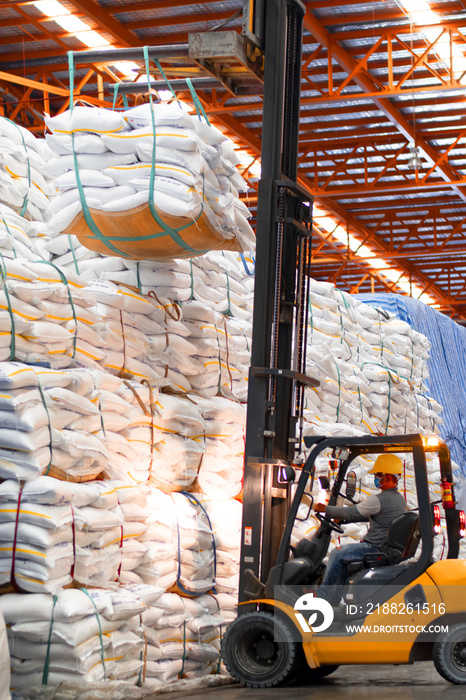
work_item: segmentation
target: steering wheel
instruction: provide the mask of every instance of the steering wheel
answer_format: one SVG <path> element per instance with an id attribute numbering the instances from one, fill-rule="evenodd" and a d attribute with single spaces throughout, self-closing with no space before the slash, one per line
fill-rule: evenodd
<path id="1" fill-rule="evenodd" d="M 319 512 L 315 512 L 314 514 L 317 519 L 322 523 L 325 523 L 330 526 L 330 528 L 340 534 L 344 534 L 344 531 L 342 527 L 329 518 L 323 515 Z"/>

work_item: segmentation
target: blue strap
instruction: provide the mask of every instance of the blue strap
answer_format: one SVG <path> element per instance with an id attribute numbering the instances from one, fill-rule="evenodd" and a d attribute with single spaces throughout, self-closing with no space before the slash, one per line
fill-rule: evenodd
<path id="1" fill-rule="evenodd" d="M 182 493 L 192 505 L 197 505 L 202 511 L 206 517 L 209 527 L 211 533 L 212 541 L 212 546 L 214 557 L 214 567 L 213 582 L 212 592 L 216 594 L 215 585 L 217 574 L 217 558 L 216 549 L 215 538 L 210 518 L 206 510 L 202 504 L 198 499 L 195 494 L 183 491 L 180 493 Z"/>
<path id="2" fill-rule="evenodd" d="M 240 253 L 240 257 L 243 264 L 243 266 L 247 275 L 250 276 L 254 276 L 254 270 L 252 271 L 250 271 L 247 265 L 247 262 L 243 253 Z"/>

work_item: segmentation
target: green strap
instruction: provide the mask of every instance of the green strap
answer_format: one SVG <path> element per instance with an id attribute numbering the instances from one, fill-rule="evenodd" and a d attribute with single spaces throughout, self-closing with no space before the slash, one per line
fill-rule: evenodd
<path id="1" fill-rule="evenodd" d="M 74 247 L 71 236 L 70 234 L 67 234 L 68 239 L 74 263 L 75 271 L 79 276 L 80 272 L 77 259 L 75 253 Z"/>
<path id="2" fill-rule="evenodd" d="M 84 587 L 80 589 L 88 596 L 91 601 L 94 608 L 94 614 L 98 623 L 100 644 L 101 646 L 100 650 L 101 658 L 101 662 L 103 667 L 104 673 L 104 680 L 108 679 L 107 678 L 106 672 L 104 651 L 103 642 L 102 629 L 101 625 L 100 618 L 95 602 L 92 597 L 89 593 Z"/>
<path id="3" fill-rule="evenodd" d="M 54 619 L 54 613 L 56 605 L 58 599 L 57 595 L 53 595 L 53 600 L 51 616 L 47 644 L 46 654 L 43 671 L 41 683 L 42 686 L 46 686 L 48 684 L 48 680 L 50 664 L 50 652 L 52 636 L 53 625 Z"/>
<path id="4" fill-rule="evenodd" d="M 186 658 L 186 623 L 184 620 L 183 625 L 183 648 L 182 663 L 182 667 L 179 673 L 179 679 L 183 678 Z"/>
<path id="5" fill-rule="evenodd" d="M 148 240 L 157 239 L 169 235 L 176 244 L 186 251 L 196 256 L 208 252 L 208 250 L 197 250 L 188 245 L 181 237 L 179 233 L 195 224 L 202 215 L 204 206 L 204 188 L 200 213 L 197 218 L 177 229 L 172 228 L 165 223 L 158 214 L 154 204 L 154 185 L 156 154 L 156 134 L 152 95 L 149 90 L 149 100 L 151 108 L 151 117 L 153 133 L 153 143 L 150 182 L 149 195 L 149 206 L 152 217 L 160 227 L 162 232 L 146 236 L 132 237 L 132 241 Z M 85 197 L 79 173 L 77 157 L 74 145 L 74 133 L 72 133 L 73 161 L 78 191 L 85 221 L 92 234 L 89 238 L 99 240 L 118 256 L 131 259 L 131 255 L 119 249 L 110 241 L 129 241 L 128 236 L 107 236 L 103 234 L 93 220 L 88 206 Z M 70 91 L 70 112 L 73 108 L 74 70 L 74 59 L 73 52 L 69 51 L 68 56 Z M 150 82 L 148 47 L 144 46 L 143 51 L 148 83 Z"/>
<path id="6" fill-rule="evenodd" d="M 145 679 L 145 663 L 144 659 L 147 653 L 147 640 L 146 635 L 144 629 L 144 624 L 142 614 L 139 615 L 140 625 L 142 630 L 144 641 L 144 648 L 140 654 L 140 661 L 143 662 L 139 672 L 137 684 L 138 687 L 142 687 L 144 683 Z"/>
<path id="7" fill-rule="evenodd" d="M 195 299 L 194 294 L 194 285 L 193 266 L 192 259 L 190 259 L 190 292 L 191 290 L 189 301 L 193 300 Z"/>
<path id="8" fill-rule="evenodd" d="M 229 276 L 228 272 L 225 270 L 226 279 L 227 283 L 227 292 L 228 306 L 227 310 L 222 313 L 226 316 L 232 317 L 234 315 L 233 314 L 231 310 L 231 304 L 230 289 Z"/>
<path id="9" fill-rule="evenodd" d="M 219 332 L 217 327 L 215 323 L 214 326 L 217 334 L 218 354 L 218 359 L 219 369 L 218 367 L 219 374 L 217 391 L 217 395 L 220 395 L 221 388 L 222 382 L 222 366 L 221 361 L 222 363 L 221 354 L 221 346 L 219 336 Z"/>
<path id="10" fill-rule="evenodd" d="M 361 412 L 361 416 L 363 419 L 363 406 L 362 402 L 360 388 L 358 384 L 358 395 L 360 407 Z"/>
<path id="11" fill-rule="evenodd" d="M 74 78 L 75 74 L 74 57 L 74 51 L 68 51 L 67 53 L 68 57 L 69 79 L 70 99 L 69 97 L 70 107 L 70 112 L 72 112 L 74 105 Z"/>
<path id="12" fill-rule="evenodd" d="M 391 403 L 391 377 L 389 374 L 389 378 L 388 385 L 389 383 L 388 402 L 388 408 L 387 419 L 385 429 L 385 434 L 389 433 L 388 432 L 389 423 L 390 419 Z"/>
<path id="13" fill-rule="evenodd" d="M 198 97 L 190 78 L 185 78 L 187 84 L 191 94 L 196 111 L 200 121 L 201 119 L 201 113 L 204 118 L 207 124 L 211 126 L 210 122 L 201 102 Z"/>
<path id="14" fill-rule="evenodd" d="M 0 275 L 2 279 L 3 283 L 3 289 L 7 303 L 8 307 L 8 311 L 10 316 L 11 325 L 10 344 L 10 356 L 9 360 L 12 361 L 15 359 L 16 353 L 15 336 L 16 336 L 14 316 L 13 310 L 11 305 L 11 301 L 8 289 L 6 284 L 8 275 L 6 268 L 5 261 L 2 253 L 0 251 Z"/>
<path id="15" fill-rule="evenodd" d="M 178 98 L 161 65 L 158 59 L 155 57 L 154 62 L 159 72 L 167 85 L 173 96 L 176 100 L 181 109 L 181 104 Z M 149 89 L 150 87 L 150 77 L 148 74 L 148 83 Z M 148 51 L 145 51 L 144 56 L 148 58 Z M 145 50 L 149 47 L 144 47 Z M 148 93 L 150 94 L 150 88 Z"/>
<path id="16" fill-rule="evenodd" d="M 18 258 L 17 257 L 16 249 L 14 241 L 14 237 L 11 232 L 5 219 L 2 220 L 8 234 L 12 239 L 13 244 L 13 248 L 14 258 Z"/>
<path id="17" fill-rule="evenodd" d="M 340 372 L 338 366 L 338 365 L 335 361 L 336 370 L 337 368 L 338 380 L 338 390 L 339 388 L 338 396 L 337 417 L 337 422 L 339 422 L 340 409 L 341 397 L 341 381 Z"/>
<path id="18" fill-rule="evenodd" d="M 99 397 L 99 402 L 98 406 L 100 414 L 101 425 L 104 438 L 106 437 L 105 424 L 104 426 L 103 414 L 101 408 L 101 402 Z"/>
<path id="19" fill-rule="evenodd" d="M 38 388 L 41 398 L 43 404 L 47 415 L 48 423 L 49 435 L 50 443 L 49 448 L 50 446 L 50 456 L 49 463 L 43 475 L 48 475 L 52 464 L 53 455 L 52 432 L 52 428 L 51 423 L 50 416 L 47 405 L 45 396 L 39 379 L 38 380 Z"/>
<path id="20" fill-rule="evenodd" d="M 141 295 L 142 291 L 142 288 L 140 276 L 140 263 L 138 260 L 136 263 L 136 274 L 138 291 Z"/>
<path id="21" fill-rule="evenodd" d="M 120 83 L 116 82 L 113 86 L 114 92 L 112 109 L 115 110 L 118 94 Z M 126 110 L 130 107 L 129 106 L 126 94 L 122 94 L 123 104 Z"/>
<path id="22" fill-rule="evenodd" d="M 50 261 L 42 260 L 37 261 L 32 261 L 33 264 L 44 264 L 49 265 L 55 269 L 58 273 L 62 282 L 66 288 L 68 297 L 72 311 L 73 318 L 75 323 L 75 330 L 73 338 L 73 348 L 72 359 L 76 358 L 75 357 L 76 351 L 76 347 L 78 331 L 78 322 L 75 307 L 71 293 L 68 281 L 65 275 L 59 267 Z"/>
<path id="23" fill-rule="evenodd" d="M 20 216 L 24 216 L 27 210 L 28 203 L 29 199 L 29 190 L 31 186 L 31 175 L 29 155 L 22 131 L 16 123 L 6 117 L 3 117 L 17 128 L 20 134 L 27 159 L 27 167 L 28 187 L 28 191 L 25 196 L 23 200 L 23 204 L 20 212 Z"/>
<path id="24" fill-rule="evenodd" d="M 335 291 L 338 291 L 340 294 L 344 304 L 345 308 L 348 309 L 348 305 L 345 298 L 343 293 L 342 290 L 338 289 Z"/>
<path id="25" fill-rule="evenodd" d="M 360 389 L 359 382 L 358 383 L 358 395 L 361 413 L 361 420 L 363 417 L 363 406 L 362 402 Z M 353 375 L 357 377 L 357 376 L 355 371 L 353 367 Z"/>
<path id="26" fill-rule="evenodd" d="M 398 383 L 401 379 L 408 379 L 408 378 L 402 375 L 400 375 L 398 371 L 388 367 L 386 365 L 379 363 L 370 361 L 366 361 L 361 364 L 361 370 L 366 365 L 373 365 L 381 367 L 386 370 L 390 378 L 392 374 L 397 376 Z"/>
<path id="27" fill-rule="evenodd" d="M 74 145 L 75 141 L 75 135 L 73 131 L 71 134 L 72 142 L 74 168 L 79 196 L 84 218 L 87 225 L 96 238 L 103 242 L 107 247 L 119 256 L 130 259 L 131 255 L 124 252 L 114 245 L 107 236 L 103 234 L 95 223 L 93 219 L 86 201 L 85 195 L 81 181 L 79 171 L 77 156 Z M 117 240 L 129 240 L 124 236 L 114 239 Z"/>
<path id="28" fill-rule="evenodd" d="M 178 233 L 191 226 L 198 221 L 203 212 L 204 200 L 202 199 L 201 211 L 195 220 L 177 229 L 170 228 L 160 217 L 154 205 L 155 174 L 156 152 L 156 130 L 152 94 L 149 92 L 150 107 L 153 136 L 149 195 L 149 205 L 152 217 L 163 230 L 160 234 L 154 234 L 148 238 L 158 238 L 168 234 L 177 244 L 185 250 L 197 255 L 205 253 L 207 251 L 200 251 L 193 248 L 186 244 Z M 144 45 L 143 50 L 146 71 L 148 83 L 150 83 L 149 62 L 148 47 Z M 158 63 L 159 69 L 164 77 L 165 75 L 161 67 Z"/>
<path id="29" fill-rule="evenodd" d="M 86 200 L 79 172 L 77 156 L 74 143 L 75 141 L 73 130 L 71 134 L 72 141 L 73 161 L 78 191 L 85 221 L 87 225 L 96 238 L 100 240 L 111 250 L 119 256 L 127 258 L 131 256 L 120 250 L 110 242 L 110 240 L 102 233 L 93 220 L 88 206 Z M 68 51 L 68 55 L 70 94 L 70 112 L 72 112 L 74 104 L 74 98 L 73 94 L 74 88 L 74 77 L 75 73 L 74 62 L 74 55 L 72 51 Z"/>

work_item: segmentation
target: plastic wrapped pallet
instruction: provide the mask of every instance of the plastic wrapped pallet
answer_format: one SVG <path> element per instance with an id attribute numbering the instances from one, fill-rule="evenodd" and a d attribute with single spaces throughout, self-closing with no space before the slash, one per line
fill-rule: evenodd
<path id="1" fill-rule="evenodd" d="M 46 140 L 57 156 L 47 164 L 49 174 L 56 177 L 54 185 L 58 195 L 51 206 L 51 225 L 57 232 L 74 233 L 87 248 L 104 254 L 137 259 L 160 259 L 200 255 L 211 249 L 249 250 L 255 237 L 247 221 L 248 211 L 238 198 L 238 190 L 247 187 L 236 168 L 237 160 L 232 146 L 221 133 L 189 115 L 176 105 L 147 104 L 120 113 L 88 107 L 80 107 L 45 120 L 52 133 Z"/>

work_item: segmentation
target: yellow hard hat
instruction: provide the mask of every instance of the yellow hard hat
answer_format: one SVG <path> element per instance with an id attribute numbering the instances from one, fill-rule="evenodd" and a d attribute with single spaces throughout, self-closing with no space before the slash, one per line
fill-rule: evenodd
<path id="1" fill-rule="evenodd" d="M 377 458 L 372 469 L 368 472 L 369 474 L 380 473 L 399 475 L 403 473 L 403 468 L 401 459 L 397 456 L 393 454 L 380 454 Z"/>

